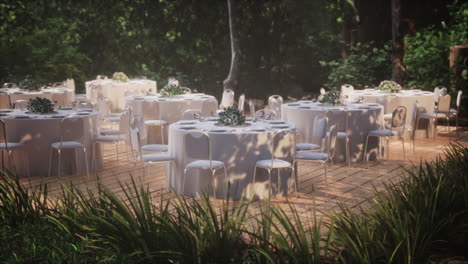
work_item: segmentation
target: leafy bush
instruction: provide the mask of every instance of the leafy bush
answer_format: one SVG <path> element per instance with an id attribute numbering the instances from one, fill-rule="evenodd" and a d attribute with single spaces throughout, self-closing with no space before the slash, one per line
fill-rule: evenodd
<path id="1" fill-rule="evenodd" d="M 359 43 L 350 49 L 351 54 L 348 58 L 329 61 L 330 62 L 320 61 L 321 65 L 329 70 L 328 81 L 325 85 L 331 88 L 340 89 L 341 85 L 346 84 L 350 84 L 357 88 L 362 88 L 366 86 L 377 86 L 381 80 L 388 79 L 391 75 L 391 67 L 390 46 L 385 44 L 383 48 L 374 47 L 376 46 L 371 42 L 369 43 Z"/>

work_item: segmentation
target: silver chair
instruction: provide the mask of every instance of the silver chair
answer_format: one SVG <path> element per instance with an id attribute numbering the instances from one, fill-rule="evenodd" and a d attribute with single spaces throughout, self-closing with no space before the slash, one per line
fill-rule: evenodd
<path id="1" fill-rule="evenodd" d="M 106 123 L 115 124 L 119 122 L 121 113 L 111 113 L 110 108 L 110 104 L 111 104 L 110 100 L 101 93 L 99 91 L 97 98 L 97 100 L 96 107 L 100 114 L 100 120 L 104 123 Z"/>
<path id="2" fill-rule="evenodd" d="M 398 106 L 393 112 L 392 117 L 392 121 L 388 129 L 373 130 L 369 131 L 366 138 L 364 156 L 364 158 L 367 162 L 367 151 L 368 141 L 369 137 L 376 137 L 380 139 L 381 137 L 385 137 L 387 141 L 387 160 L 389 156 L 389 137 L 397 135 L 402 139 L 403 156 L 405 160 L 404 136 L 406 118 L 407 110 L 404 106 Z M 379 145 L 379 155 L 380 153 L 380 143 Z"/>
<path id="3" fill-rule="evenodd" d="M 449 119 L 454 116 L 455 116 L 456 120 L 456 133 L 458 133 L 458 116 L 460 108 L 462 96 L 463 93 L 461 89 L 457 94 L 456 104 L 456 108 L 444 109 L 439 109 L 438 108 L 437 113 L 445 114 L 447 117 Z"/>
<path id="4" fill-rule="evenodd" d="M 86 152 L 84 126 L 84 122 L 82 117 L 73 115 L 64 118 L 61 120 L 60 131 L 60 141 L 54 142 L 51 145 L 50 153 L 49 158 L 49 176 L 51 175 L 52 159 L 54 151 L 56 149 L 58 156 L 58 163 L 57 174 L 60 178 L 61 171 L 62 151 L 65 150 L 74 150 L 75 160 L 77 168 L 78 166 L 78 156 L 76 150 L 80 148 L 83 152 L 85 158 L 86 172 L 89 179 L 89 173 L 88 158 Z"/>
<path id="5" fill-rule="evenodd" d="M 276 115 L 276 117 L 280 118 L 281 116 L 281 106 L 283 103 L 283 98 L 279 95 L 273 95 L 268 98 L 268 104 L 266 108 L 274 111 Z"/>
<path id="6" fill-rule="evenodd" d="M 327 129 L 328 119 L 326 115 L 316 115 L 314 119 L 312 133 L 312 142 L 316 142 L 314 143 L 309 143 L 305 142 L 296 144 L 296 151 L 318 151 L 323 150 L 323 143 L 322 145 L 323 140 L 326 136 Z M 319 142 L 319 144 L 315 143 Z"/>
<path id="7" fill-rule="evenodd" d="M 202 112 L 200 110 L 194 109 L 189 109 L 185 111 L 184 112 L 182 115 L 182 120 L 200 120 L 203 116 Z"/>
<path id="8" fill-rule="evenodd" d="M 254 116 L 256 112 L 255 111 L 255 104 L 253 100 L 249 100 L 249 111 L 251 116 Z"/>
<path id="9" fill-rule="evenodd" d="M 152 101 L 148 102 L 144 102 L 143 106 L 144 106 L 143 112 L 145 113 L 149 112 L 153 114 L 152 115 L 156 114 L 157 118 L 158 119 L 145 119 L 145 125 L 148 126 L 158 127 L 160 128 L 161 138 L 161 142 L 164 146 L 165 143 L 164 128 L 168 126 L 168 122 L 166 120 L 162 120 L 161 115 L 160 107 L 160 103 L 157 101 Z M 151 109 L 145 109 L 149 107 Z"/>
<path id="10" fill-rule="evenodd" d="M 278 169 L 278 192 L 281 190 L 280 185 L 280 169 L 290 168 L 292 171 L 293 178 L 295 175 L 294 170 L 294 166 L 293 166 L 295 158 L 294 157 L 294 150 L 292 156 L 292 162 L 287 161 L 282 159 L 279 159 L 276 154 L 279 143 L 282 137 L 286 136 L 293 131 L 289 130 L 279 130 L 274 133 L 271 143 L 270 147 L 271 159 L 260 160 L 256 162 L 254 169 L 253 179 L 252 183 L 255 187 L 257 168 L 265 169 L 268 173 L 269 189 L 269 197 L 271 197 L 272 189 L 271 171 L 274 169 Z M 297 191 L 297 180 L 298 179 L 294 178 L 294 183 L 295 191 Z"/>
<path id="11" fill-rule="evenodd" d="M 18 151 L 22 149 L 23 149 L 24 145 L 22 143 L 18 142 L 10 142 L 8 141 L 7 130 L 7 126 L 3 119 L 0 119 L 0 126 L 1 124 L 0 133 L 1 133 L 0 140 L 2 140 L 2 142 L 0 142 L 0 150 L 2 153 L 2 169 L 6 168 L 5 167 L 4 162 L 4 152 L 6 152 L 8 160 L 9 165 L 11 161 L 11 155 L 13 151 Z M 29 177 L 30 176 L 30 172 L 29 161 L 28 153 L 25 152 L 25 158 L 27 167 L 27 171 Z"/>
<path id="12" fill-rule="evenodd" d="M 229 188 L 229 180 L 224 162 L 212 159 L 212 148 L 211 139 L 210 135 L 206 132 L 202 131 L 188 131 L 184 136 L 184 162 L 185 166 L 183 180 L 179 192 L 182 193 L 184 192 L 186 178 L 189 171 L 194 169 L 203 170 L 211 170 L 211 175 L 212 189 L 214 197 L 216 198 L 216 192 L 217 184 L 214 184 L 216 171 L 219 169 L 224 169 L 224 176 L 227 183 L 227 188 Z M 197 142 L 199 147 L 194 149 L 187 146 L 190 144 L 197 144 Z M 193 161 L 188 162 L 189 158 Z"/>
<path id="13" fill-rule="evenodd" d="M 168 145 L 166 144 L 142 144 L 143 139 L 147 138 L 146 134 L 146 130 L 145 121 L 143 116 L 134 116 L 133 120 L 133 124 L 137 126 L 139 134 L 139 143 L 141 147 L 141 151 L 144 153 L 166 152 L 168 151 Z M 132 149 L 135 150 L 137 149 Z"/>
<path id="14" fill-rule="evenodd" d="M 17 100 L 13 103 L 13 107 L 14 109 L 18 109 L 25 110 L 27 107 L 28 101 L 26 100 Z"/>
<path id="15" fill-rule="evenodd" d="M 144 164 L 143 173 L 143 177 L 145 177 L 147 173 L 147 165 L 166 163 L 170 163 L 174 170 L 175 168 L 175 160 L 170 154 L 166 153 L 160 153 L 142 154 L 142 151 L 140 143 L 140 135 L 137 123 L 132 123 L 129 128 L 129 139 L 132 149 L 132 155 L 136 161 L 142 161 Z"/>
<path id="16" fill-rule="evenodd" d="M 218 102 L 216 99 L 217 98 L 210 98 L 208 99 L 203 101 L 202 106 L 202 110 L 201 108 L 202 115 L 206 117 L 211 116 L 216 116 L 218 111 L 217 112 Z"/>
<path id="17" fill-rule="evenodd" d="M 426 119 L 431 122 L 433 123 L 434 131 L 433 136 L 435 140 L 435 138 L 437 134 L 437 122 L 439 118 L 443 118 L 446 119 L 447 123 L 447 129 L 448 127 L 448 116 L 446 115 L 442 112 L 437 112 L 440 111 L 446 111 L 450 109 L 450 95 L 446 94 L 444 95 L 440 95 L 438 98 L 437 108 L 435 108 L 435 112 L 428 112 L 420 114 L 417 116 L 416 127 L 419 128 L 419 125 L 420 119 Z M 429 126 L 427 127 L 426 128 L 426 133 L 428 136 L 428 130 Z"/>
<path id="18" fill-rule="evenodd" d="M 344 102 L 348 100 L 349 94 L 350 94 L 354 91 L 354 87 L 352 85 L 348 84 L 345 84 L 341 86 L 341 92 L 342 102 Z"/>
<path id="19" fill-rule="evenodd" d="M 434 102 L 436 105 L 436 109 L 437 107 L 437 106 L 439 99 L 440 96 L 448 94 L 447 93 L 447 88 L 443 86 L 438 86 L 434 88 Z"/>
<path id="20" fill-rule="evenodd" d="M 337 134 L 337 139 L 341 139 L 343 140 L 345 144 L 346 158 L 349 167 L 351 166 L 350 149 L 349 135 L 348 122 L 348 116 L 349 114 L 347 110 L 343 109 L 335 109 L 333 110 L 327 111 L 327 117 L 330 113 L 337 112 L 342 112 L 342 116 L 343 116 L 342 120 L 340 122 L 336 122 L 334 123 L 340 124 L 344 124 L 344 131 L 338 131 Z"/>
<path id="21" fill-rule="evenodd" d="M 332 162 L 333 158 L 335 154 L 335 149 L 337 137 L 337 125 L 332 125 L 329 129 L 327 135 L 325 152 L 306 151 L 296 152 L 295 163 L 301 161 L 314 162 L 318 162 L 323 165 L 324 171 L 325 183 L 328 184 L 327 177 L 327 164 L 330 160 Z"/>
<path id="22" fill-rule="evenodd" d="M 272 110 L 268 109 L 262 109 L 257 111 L 256 112 L 254 118 L 256 120 L 272 120 L 276 118 L 276 112 Z"/>

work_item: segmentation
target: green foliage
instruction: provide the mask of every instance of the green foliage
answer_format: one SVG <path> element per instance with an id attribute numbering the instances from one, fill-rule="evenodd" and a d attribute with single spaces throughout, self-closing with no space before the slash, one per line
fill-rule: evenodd
<path id="1" fill-rule="evenodd" d="M 22 80 L 19 84 L 19 88 L 23 90 L 31 91 L 35 91 L 40 90 L 41 86 L 41 84 L 35 80 L 30 77 L 32 76 L 26 76 L 26 78 Z"/>
<path id="2" fill-rule="evenodd" d="M 389 79 L 391 75 L 390 45 L 386 45 L 382 48 L 375 47 L 373 43 L 359 43 L 350 49 L 351 54 L 348 58 L 329 61 L 320 61 L 321 65 L 329 70 L 328 81 L 325 85 L 331 88 L 340 89 L 341 85 L 348 83 L 352 85 L 356 88 L 363 88 L 366 86 L 377 86 L 380 81 L 384 79 Z"/>
<path id="3" fill-rule="evenodd" d="M 341 92 L 334 88 L 333 88 L 328 92 L 326 93 L 320 101 L 322 103 L 334 105 L 341 104 L 340 99 Z"/>
<path id="4" fill-rule="evenodd" d="M 52 103 L 49 99 L 45 98 L 38 97 L 30 99 L 29 100 L 27 104 L 27 110 L 33 113 L 42 113 L 40 114 L 50 113 L 54 111 L 54 108 Z"/>
<path id="5" fill-rule="evenodd" d="M 449 87 L 453 79 L 453 75 L 452 70 L 449 65 L 449 55 L 451 46 L 464 44 L 468 43 L 468 33 L 466 29 L 468 28 L 468 3 L 460 3 L 456 0 L 450 7 L 452 20 L 447 25 L 443 20 L 439 26 L 432 26 L 413 35 L 407 35 L 404 40 L 405 51 L 404 60 L 408 76 L 408 85 L 417 87 L 422 89 L 431 90 L 436 86 L 442 85 Z M 468 92 L 466 85 L 460 86 L 459 84 L 455 89 L 463 89 Z"/>

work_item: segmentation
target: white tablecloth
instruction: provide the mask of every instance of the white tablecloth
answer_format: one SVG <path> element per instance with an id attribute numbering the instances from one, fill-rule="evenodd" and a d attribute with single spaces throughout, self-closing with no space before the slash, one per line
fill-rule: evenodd
<path id="1" fill-rule="evenodd" d="M 218 106 L 217 100 L 212 96 L 199 93 L 194 94 L 188 94 L 171 97 L 160 97 L 156 95 L 152 96 L 132 96 L 126 98 L 126 103 L 132 106 L 134 115 L 139 115 L 144 116 L 145 120 L 157 119 L 161 118 L 171 124 L 181 120 L 184 112 L 189 109 L 193 109 L 200 110 L 204 116 L 210 116 L 215 113 Z M 154 138 L 159 137 L 159 131 L 148 129 L 148 142 L 153 143 L 158 142 Z M 159 113 L 151 106 L 156 100 L 159 104 L 159 110 L 161 115 L 159 118 Z"/>
<path id="2" fill-rule="evenodd" d="M 282 118 L 288 122 L 296 126 L 299 135 L 298 142 L 303 142 L 319 144 L 312 134 L 315 116 L 320 115 L 325 115 L 329 110 L 328 117 L 328 127 L 334 124 L 337 124 L 338 131 L 345 131 L 344 111 L 333 111 L 333 109 L 346 109 L 348 116 L 348 131 L 350 143 L 350 155 L 353 162 L 361 160 L 363 155 L 366 136 L 369 130 L 379 129 L 382 123 L 383 113 L 383 107 L 378 104 L 352 104 L 344 106 L 329 106 L 318 103 L 306 102 L 297 102 L 297 103 L 282 104 Z M 336 145 L 335 160 L 343 160 L 346 156 L 344 140 L 338 140 Z M 378 146 L 374 140 L 369 141 L 368 151 L 371 151 Z"/>
<path id="3" fill-rule="evenodd" d="M 156 81 L 149 80 L 143 79 L 135 79 L 124 82 L 114 81 L 111 79 L 106 79 L 104 80 L 95 80 L 89 81 L 85 83 L 86 89 L 86 95 L 88 99 L 95 103 L 97 102 L 97 96 L 99 91 L 112 102 L 111 111 L 115 112 L 119 112 L 123 110 L 125 105 L 125 96 L 130 94 L 139 95 L 143 95 L 149 93 L 157 93 L 157 85 Z"/>
<path id="4" fill-rule="evenodd" d="M 39 91 L 27 91 L 16 88 L 0 89 L 0 108 L 3 109 L 9 108 L 9 99 L 13 103 L 18 100 L 27 100 L 38 97 L 50 99 L 53 104 L 60 106 L 70 106 L 74 99 L 74 90 L 64 87 L 49 87 L 51 88 L 46 88 Z"/>
<path id="5" fill-rule="evenodd" d="M 384 110 L 385 114 L 391 113 L 396 107 L 401 106 L 406 107 L 407 111 L 406 125 L 411 126 L 411 113 L 412 107 L 415 102 L 418 102 L 418 105 L 421 112 L 434 112 L 434 93 L 426 91 L 416 90 L 403 90 L 399 93 L 386 93 L 376 90 L 369 89 L 365 90 L 355 90 L 348 95 L 347 102 L 353 102 L 361 98 L 363 103 L 378 103 L 384 106 Z"/>
<path id="6" fill-rule="evenodd" d="M 176 167 L 175 171 L 168 166 L 167 189 L 173 187 L 175 191 L 179 191 L 185 166 L 184 159 L 184 153 L 190 156 L 190 152 L 198 151 L 202 148 L 196 144 L 188 146 L 185 153 L 184 136 L 189 130 L 206 130 L 212 139 L 212 156 L 214 160 L 224 161 L 227 169 L 227 174 L 231 181 L 230 194 L 232 198 L 237 199 L 241 198 L 243 193 L 249 199 L 255 190 L 255 198 L 264 198 L 268 196 L 268 173 L 262 169 L 257 169 L 256 183 L 252 186 L 253 173 L 256 161 L 271 158 L 271 144 L 274 132 L 280 129 L 286 129 L 295 130 L 293 126 L 286 124 L 270 124 L 261 122 L 251 123 L 247 126 L 237 127 L 230 127 L 216 126 L 215 122 L 209 121 L 200 122 L 196 121 L 189 122 L 183 121 L 170 125 L 169 142 L 169 150 L 176 160 Z M 193 195 L 205 191 L 211 183 L 211 174 L 209 170 L 202 173 L 197 170 L 192 170 L 188 173 L 182 194 Z M 292 161 L 292 152 L 294 148 L 294 130 L 281 140 L 275 153 L 279 157 L 283 157 L 287 160 Z M 291 170 L 281 169 L 281 191 L 293 190 L 293 181 Z M 221 168 L 216 174 L 218 181 L 217 196 L 225 199 L 226 192 L 223 172 Z M 272 174 L 273 194 L 277 193 L 277 170 L 273 170 Z M 219 129 L 226 131 L 214 132 Z M 188 162 L 193 161 L 189 158 Z"/>
<path id="7" fill-rule="evenodd" d="M 29 114 L 19 110 L 7 112 L 9 110 L 0 110 L 1 118 L 6 122 L 8 141 L 13 142 L 19 142 L 24 144 L 24 148 L 17 151 L 13 151 L 12 160 L 13 164 L 9 164 L 8 168 L 16 168 L 20 176 L 27 176 L 27 170 L 24 153 L 25 151 L 29 160 L 31 176 L 47 176 L 49 165 L 49 155 L 51 147 L 51 143 L 60 141 L 60 128 L 62 116 L 79 113 L 74 110 L 60 110 L 53 114 Z M 85 142 L 90 170 L 94 169 L 98 169 L 102 167 L 101 156 L 99 150 L 94 158 L 96 168 L 91 168 L 92 162 L 92 141 L 97 134 L 98 113 L 94 112 L 84 112 L 79 114 L 84 120 L 84 124 Z M 62 152 L 62 171 L 61 175 L 76 173 L 77 168 L 79 173 L 86 173 L 86 169 L 83 152 L 78 149 L 78 165 L 75 165 L 75 160 L 73 151 L 66 150 Z M 57 175 L 58 155 L 55 153 L 53 157 L 51 175 Z M 24 116 L 28 118 L 20 118 Z"/>

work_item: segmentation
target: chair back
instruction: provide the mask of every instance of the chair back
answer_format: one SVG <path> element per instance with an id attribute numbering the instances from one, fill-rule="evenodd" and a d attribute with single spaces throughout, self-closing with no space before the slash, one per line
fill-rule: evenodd
<path id="1" fill-rule="evenodd" d="M 459 108 L 461 103 L 462 95 L 463 93 L 461 89 L 459 92 L 458 90 L 456 102 L 456 107 Z"/>
<path id="2" fill-rule="evenodd" d="M 138 130 L 139 140 L 139 144 L 142 145 L 144 144 L 141 142 L 146 142 L 147 136 L 146 128 L 145 124 L 145 120 L 143 116 L 139 115 L 135 115 L 131 124 L 135 124 Z M 131 138 L 130 140 L 132 140 Z"/>
<path id="3" fill-rule="evenodd" d="M 203 116 L 202 112 L 196 109 L 189 109 L 185 111 L 184 112 L 182 116 L 182 120 L 200 120 Z"/>
<path id="4" fill-rule="evenodd" d="M 142 153 L 141 149 L 140 140 L 140 134 L 138 128 L 138 124 L 134 122 L 129 127 L 129 141 L 131 148 L 133 157 L 139 157 L 141 158 Z M 137 154 L 135 155 L 134 153 L 136 150 Z"/>
<path id="5" fill-rule="evenodd" d="M 260 109 L 262 110 L 258 110 L 255 114 L 255 119 L 258 120 L 271 120 L 275 119 L 276 115 L 275 111 L 268 109 Z"/>
<path id="6" fill-rule="evenodd" d="M 244 92 L 243 95 L 242 93 L 239 97 L 238 105 L 238 109 L 242 112 L 244 112 L 245 96 Z"/>
<path id="7" fill-rule="evenodd" d="M 0 144 L 4 145 L 6 150 L 8 151 L 8 142 L 7 131 L 6 124 L 3 119 L 0 119 L 0 126 L 1 124 L 0 131 Z"/>
<path id="8" fill-rule="evenodd" d="M 326 136 L 327 127 L 328 121 L 328 119 L 326 115 L 316 115 L 314 118 L 312 133 L 312 143 L 316 144 L 317 142 L 321 146 L 323 146 L 322 143 L 323 138 Z"/>
<path id="9" fill-rule="evenodd" d="M 18 88 L 18 85 L 15 83 L 4 83 L 2 87 L 3 88 Z"/>
<path id="10" fill-rule="evenodd" d="M 147 101 L 146 100 L 142 102 L 142 113 L 145 119 L 145 120 L 149 120 L 154 119 L 159 120 L 161 119 L 160 102 L 156 100 L 153 100 Z"/>
<path id="11" fill-rule="evenodd" d="M 23 110 L 27 108 L 28 101 L 26 100 L 18 100 L 13 103 L 14 109 L 19 109 Z"/>
<path id="12" fill-rule="evenodd" d="M 281 152 L 281 157 L 287 156 L 294 155 L 295 151 L 295 148 L 293 148 L 287 149 L 292 151 L 284 154 L 284 149 L 280 148 L 279 147 L 282 140 L 290 134 L 294 134 L 294 130 L 288 129 L 282 129 L 274 132 L 270 147 L 271 155 L 271 162 L 272 162 L 271 166 L 273 167 L 274 159 L 277 159 L 280 155 L 277 154 L 280 150 Z M 293 146 L 295 146 L 297 142 L 293 142 Z M 294 141 L 295 139 L 295 135 L 293 135 Z M 292 160 L 294 160 L 294 157 L 292 157 Z"/>
<path id="13" fill-rule="evenodd" d="M 335 109 L 331 110 L 328 110 L 326 113 L 328 120 L 331 120 L 331 123 L 335 124 L 337 128 L 337 131 L 346 132 L 347 134 L 348 130 L 348 111 L 344 109 Z"/>
<path id="14" fill-rule="evenodd" d="M 416 128 L 417 117 L 419 113 L 419 109 L 418 102 L 415 102 L 412 107 L 411 124 L 413 131 L 417 129 Z"/>
<path id="15" fill-rule="evenodd" d="M 331 125 L 328 131 L 327 144 L 327 151 L 328 159 L 332 159 L 334 157 L 335 153 L 337 137 L 337 126 L 335 125 Z"/>
<path id="16" fill-rule="evenodd" d="M 281 115 L 281 106 L 283 103 L 283 98 L 279 95 L 273 95 L 268 98 L 268 104 L 266 108 L 271 110 L 275 111 L 277 117 L 279 118 Z"/>
<path id="17" fill-rule="evenodd" d="M 447 88 L 442 86 L 438 86 L 434 88 L 434 102 L 438 104 L 439 96 L 447 94 Z"/>
<path id="18" fill-rule="evenodd" d="M 131 111 L 132 111 L 130 106 L 127 106 L 122 113 L 120 117 L 119 124 L 119 128 L 120 132 L 124 133 L 128 135 L 131 122 Z"/>
<path id="19" fill-rule="evenodd" d="M 110 102 L 107 97 L 106 97 L 101 93 L 99 91 L 97 98 L 97 109 L 102 117 L 103 117 L 110 114 Z"/>
<path id="20" fill-rule="evenodd" d="M 396 107 L 392 114 L 391 127 L 392 129 L 397 128 L 404 128 L 406 120 L 407 109 L 403 106 Z"/>
<path id="21" fill-rule="evenodd" d="M 437 105 L 437 112 L 444 111 L 449 111 L 450 109 L 450 105 L 451 97 L 449 94 L 445 94 L 440 96 L 439 97 Z"/>
<path id="22" fill-rule="evenodd" d="M 188 160 L 209 160 L 210 164 L 210 168 L 212 168 L 212 158 L 211 137 L 207 132 L 203 131 L 199 131 L 193 130 L 195 131 L 188 131 L 184 136 L 184 164 L 186 165 Z"/>
<path id="23" fill-rule="evenodd" d="M 218 102 L 216 98 L 209 98 L 211 99 L 204 100 L 202 104 L 202 112 L 203 116 L 216 116 L 216 109 L 218 106 Z"/>
<path id="24" fill-rule="evenodd" d="M 96 80 L 105 80 L 109 78 L 105 75 L 97 75 Z"/>
<path id="25" fill-rule="evenodd" d="M 249 100 L 249 107 L 250 115 L 253 116 L 255 115 L 255 105 L 253 100 Z"/>
<path id="26" fill-rule="evenodd" d="M 345 84 L 341 86 L 341 96 L 344 98 L 348 96 L 348 95 L 354 91 L 354 87 L 352 85 L 348 84 Z"/>
<path id="27" fill-rule="evenodd" d="M 81 143 L 84 144 L 86 135 L 84 132 L 84 120 L 82 116 L 76 115 L 71 115 L 66 117 L 61 120 L 60 131 L 60 148 L 62 147 L 62 143 L 65 141 L 76 141 Z"/>
<path id="28" fill-rule="evenodd" d="M 234 102 L 234 91 L 230 89 L 225 89 L 223 92 L 221 103 L 219 107 L 222 110 L 231 106 L 233 106 Z"/>
<path id="29" fill-rule="evenodd" d="M 93 102 L 87 101 L 79 100 L 81 101 L 77 101 L 73 102 L 73 104 L 74 108 L 79 109 L 88 109 L 93 110 L 94 108 L 93 104 L 91 103 Z"/>

